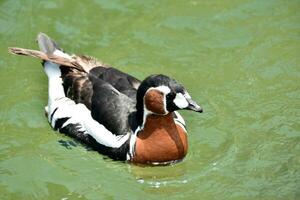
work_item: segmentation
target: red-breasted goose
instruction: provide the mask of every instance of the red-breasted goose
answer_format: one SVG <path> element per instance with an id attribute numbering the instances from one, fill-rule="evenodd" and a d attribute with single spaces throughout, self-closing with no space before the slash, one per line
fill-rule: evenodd
<path id="1" fill-rule="evenodd" d="M 175 111 L 183 109 L 202 112 L 202 108 L 197 103 L 193 101 L 184 87 L 173 79 L 163 75 L 152 75 L 141 81 L 112 67 L 106 66 L 92 57 L 71 55 L 66 53 L 50 38 L 46 34 L 40 33 L 37 39 L 40 51 L 18 48 L 9 48 L 11 53 L 36 57 L 42 59 L 45 73 L 48 77 L 48 104 L 45 108 L 49 122 L 54 129 L 66 134 L 79 140 L 91 147 L 95 150 L 116 160 L 127 160 L 135 163 L 150 164 L 166 164 L 182 160 L 187 153 L 188 147 L 187 134 L 184 121 L 180 114 Z"/>

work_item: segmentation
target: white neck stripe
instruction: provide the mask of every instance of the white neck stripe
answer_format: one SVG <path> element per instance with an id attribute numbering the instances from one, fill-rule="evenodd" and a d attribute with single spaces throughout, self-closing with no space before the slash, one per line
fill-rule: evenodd
<path id="1" fill-rule="evenodd" d="M 127 154 L 127 160 L 131 160 L 134 156 L 135 152 L 135 147 L 137 138 L 137 134 L 141 129 L 140 125 L 134 132 L 135 133 L 131 134 L 129 144 L 129 152 Z"/>

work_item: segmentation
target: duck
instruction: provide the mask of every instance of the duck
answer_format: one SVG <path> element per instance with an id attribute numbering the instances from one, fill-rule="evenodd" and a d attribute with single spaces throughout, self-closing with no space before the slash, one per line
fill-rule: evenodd
<path id="1" fill-rule="evenodd" d="M 138 164 L 167 164 L 179 162 L 188 154 L 188 136 L 185 121 L 178 111 L 187 110 L 202 113 L 203 109 L 193 100 L 183 85 L 174 79 L 162 74 L 156 74 L 148 76 L 142 81 L 111 66 L 105 64 L 93 57 L 85 55 L 81 56 L 68 54 L 52 39 L 44 33 L 38 33 L 37 42 L 40 50 L 27 49 L 16 47 L 10 47 L 9 52 L 13 54 L 29 56 L 41 59 L 44 71 L 48 78 L 48 103 L 44 109 L 49 123 L 53 129 L 76 139 L 96 151 L 114 160 L 125 161 Z"/>

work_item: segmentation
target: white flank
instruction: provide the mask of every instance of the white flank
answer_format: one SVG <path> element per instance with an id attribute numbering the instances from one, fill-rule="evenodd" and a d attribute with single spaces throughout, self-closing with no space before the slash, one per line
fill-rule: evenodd
<path id="1" fill-rule="evenodd" d="M 80 103 L 78 104 L 66 97 L 64 98 L 58 99 L 51 105 L 51 109 L 50 113 L 53 113 L 55 109 L 57 109 L 53 115 L 52 121 L 49 121 L 54 128 L 56 120 L 67 117 L 70 118 L 62 126 L 62 128 L 70 124 L 79 124 L 81 128 L 80 129 L 84 134 L 88 134 L 94 138 L 97 142 L 108 147 L 114 148 L 118 148 L 123 144 L 129 139 L 130 133 L 123 135 L 114 135 L 102 125 L 100 124 L 92 118 L 90 111 L 85 105 Z M 49 120 L 51 120 L 51 115 L 49 115 Z"/>
<path id="2" fill-rule="evenodd" d="M 45 107 L 45 109 L 48 114 L 48 120 L 54 129 L 55 123 L 58 119 L 65 118 L 70 118 L 63 124 L 62 128 L 70 124 L 80 124 L 80 130 L 84 132 L 84 134 L 88 134 L 94 138 L 97 142 L 108 147 L 114 148 L 118 148 L 123 144 L 129 139 L 130 133 L 123 135 L 115 135 L 108 130 L 92 118 L 90 110 L 83 104 L 77 104 L 72 100 L 66 97 L 64 92 L 59 65 L 51 62 L 45 62 L 44 69 L 48 77 L 49 82 L 48 97 L 48 106 Z M 55 54 L 60 54 L 65 56 L 68 55 L 56 49 Z"/>
<path id="3" fill-rule="evenodd" d="M 45 62 L 44 65 L 44 70 L 48 77 L 48 107 L 50 107 L 50 106 L 56 99 L 65 97 L 65 95 L 62 84 L 61 73 L 59 66 L 60 65 L 50 62 Z"/>

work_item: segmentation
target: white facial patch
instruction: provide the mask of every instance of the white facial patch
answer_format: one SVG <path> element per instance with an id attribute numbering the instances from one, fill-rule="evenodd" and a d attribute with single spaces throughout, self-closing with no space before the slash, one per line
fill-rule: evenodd
<path id="1" fill-rule="evenodd" d="M 176 95 L 173 101 L 177 107 L 181 109 L 186 108 L 189 104 L 186 99 L 184 95 L 181 93 L 176 93 Z"/>

